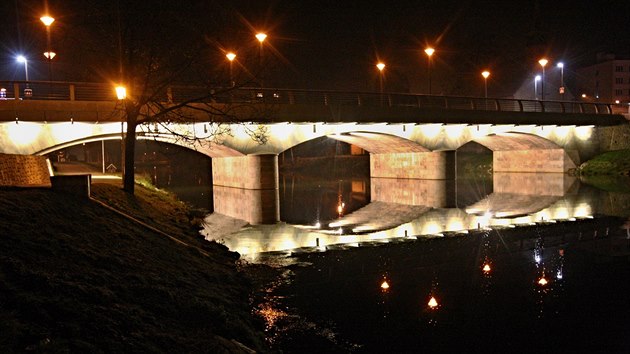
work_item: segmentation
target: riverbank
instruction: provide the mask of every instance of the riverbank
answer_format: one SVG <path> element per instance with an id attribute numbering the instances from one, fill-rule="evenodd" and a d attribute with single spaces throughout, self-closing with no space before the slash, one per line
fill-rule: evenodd
<path id="1" fill-rule="evenodd" d="M 117 185 L 93 183 L 92 192 L 94 198 L 136 218 L 136 223 L 92 200 L 60 194 L 45 188 L 37 189 L 0 188 L 0 243 L 0 352 L 185 352 L 246 353 L 252 351 L 267 352 L 261 324 L 252 314 L 249 302 L 253 284 L 239 268 L 238 255 L 219 244 L 202 240 L 195 225 L 201 220 L 188 214 L 187 208 L 167 194 L 137 187 L 135 196 L 126 195 Z"/>
<path id="2" fill-rule="evenodd" d="M 584 176 L 603 175 L 623 175 L 627 176 L 630 175 L 630 149 L 609 151 L 601 154 L 585 162 L 579 167 L 578 172 L 579 174 Z"/>

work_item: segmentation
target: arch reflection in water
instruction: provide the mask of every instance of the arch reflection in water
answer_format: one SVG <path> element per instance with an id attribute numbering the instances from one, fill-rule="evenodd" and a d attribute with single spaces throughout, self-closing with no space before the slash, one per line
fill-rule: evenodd
<path id="1" fill-rule="evenodd" d="M 261 253 L 273 252 L 320 251 L 330 248 L 354 247 L 384 242 L 402 242 L 424 237 L 439 237 L 449 234 L 462 233 L 481 228 L 496 228 L 552 222 L 559 220 L 568 221 L 591 217 L 596 212 L 593 191 L 581 187 L 575 179 L 562 174 L 497 174 L 493 175 L 492 192 L 464 197 L 453 194 L 453 189 L 470 190 L 462 187 L 452 188 L 445 181 L 370 180 L 371 202 L 334 220 L 321 220 L 322 228 L 316 226 L 315 215 L 310 218 L 314 221 L 308 225 L 280 222 L 273 225 L 261 225 L 249 226 L 244 221 L 241 228 L 216 228 L 217 215 L 209 215 L 206 221 L 211 225 L 203 231 L 208 239 L 219 240 L 232 250 L 236 251 L 250 259 L 256 259 Z M 471 201 L 469 205 L 454 206 L 458 200 Z M 337 200 L 333 199 L 330 208 L 334 213 Z M 295 201 L 294 205 L 300 206 L 300 201 Z"/>

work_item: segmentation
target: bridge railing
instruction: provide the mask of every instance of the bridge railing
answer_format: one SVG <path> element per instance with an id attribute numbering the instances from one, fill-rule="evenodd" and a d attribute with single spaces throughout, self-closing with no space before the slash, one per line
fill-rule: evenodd
<path id="1" fill-rule="evenodd" d="M 380 93 L 266 88 L 250 88 L 246 87 L 230 88 L 215 88 L 180 86 L 171 86 L 159 96 L 165 102 L 181 102 L 202 97 L 210 97 L 207 102 L 226 103 L 247 103 L 292 104 L 380 107 L 403 107 L 446 110 L 464 110 L 510 112 L 544 112 L 567 113 L 613 114 L 612 104 L 595 102 L 548 101 L 506 98 L 489 98 L 414 94 L 408 93 Z M 78 82 L 40 81 L 0 81 L 0 100 L 23 99 L 84 101 L 111 101 L 116 100 L 114 89 L 111 84 Z"/>

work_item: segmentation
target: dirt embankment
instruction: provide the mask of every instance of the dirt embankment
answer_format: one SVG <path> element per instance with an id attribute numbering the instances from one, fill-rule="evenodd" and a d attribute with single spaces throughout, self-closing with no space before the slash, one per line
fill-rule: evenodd
<path id="1" fill-rule="evenodd" d="M 0 352 L 202 352 L 225 353 L 248 352 L 250 348 L 260 352 L 267 351 L 260 323 L 253 317 L 249 302 L 252 284 L 237 266 L 238 255 L 219 244 L 207 242 L 200 237 L 185 206 L 168 195 L 138 187 L 135 196 L 130 196 L 114 185 L 96 184 L 92 188 L 94 197 L 131 215 L 154 229 L 132 221 L 92 200 L 62 195 L 47 189 L 0 189 L 0 317 Z"/>

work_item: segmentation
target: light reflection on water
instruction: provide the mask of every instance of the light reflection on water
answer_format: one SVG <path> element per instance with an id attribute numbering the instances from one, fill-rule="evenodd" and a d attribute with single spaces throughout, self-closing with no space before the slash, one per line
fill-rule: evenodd
<path id="1" fill-rule="evenodd" d="M 256 263 L 263 252 L 283 253 L 313 251 L 323 251 L 334 248 L 355 247 L 377 243 L 402 242 L 429 237 L 441 237 L 451 234 L 465 234 L 472 230 L 503 228 L 579 220 L 593 217 L 597 211 L 597 197 L 591 188 L 586 188 L 573 178 L 563 175 L 541 175 L 531 174 L 495 174 L 492 185 L 484 189 L 488 194 L 477 193 L 473 196 L 458 196 L 449 181 L 421 181 L 378 179 L 354 179 L 340 181 L 320 181 L 295 187 L 296 181 L 290 181 L 292 190 L 302 189 L 302 193 L 294 192 L 290 199 L 280 198 L 281 220 L 287 220 L 270 225 L 250 225 L 245 222 L 240 223 L 238 227 L 224 228 L 223 223 L 234 223 L 234 219 L 217 213 L 206 216 L 207 227 L 202 232 L 206 238 L 219 241 L 248 260 Z M 338 212 L 339 201 L 344 201 L 346 208 L 342 214 Z M 463 188 L 459 190 L 479 190 L 479 188 Z M 468 201 L 467 205 L 462 205 L 461 199 Z M 291 220 L 303 221 L 297 224 Z"/>
<path id="2" fill-rule="evenodd" d="M 287 352 L 443 352 L 453 350 L 502 352 L 509 351 L 624 351 L 630 348 L 630 343 L 624 339 L 630 307 L 626 300 L 630 287 L 625 280 L 630 276 L 630 223 L 601 217 L 611 211 L 608 195 L 566 176 L 515 175 L 495 175 L 492 182 L 450 185 L 446 181 L 437 182 L 387 180 L 339 181 L 312 183 L 301 186 L 293 180 L 291 199 L 280 198 L 281 222 L 270 225 L 255 225 L 215 213 L 208 216 L 206 234 L 219 240 L 248 260 L 293 269 L 295 274 L 269 290 L 267 298 L 258 305 L 257 312 L 265 322 L 271 347 Z M 365 186 L 363 194 L 352 194 L 352 184 Z M 616 215 L 628 218 L 629 209 L 617 208 Z M 315 200 L 300 199 L 300 187 Z M 341 216 L 336 209 L 340 200 L 347 206 Z M 302 208 L 294 216 L 290 210 Z"/>

